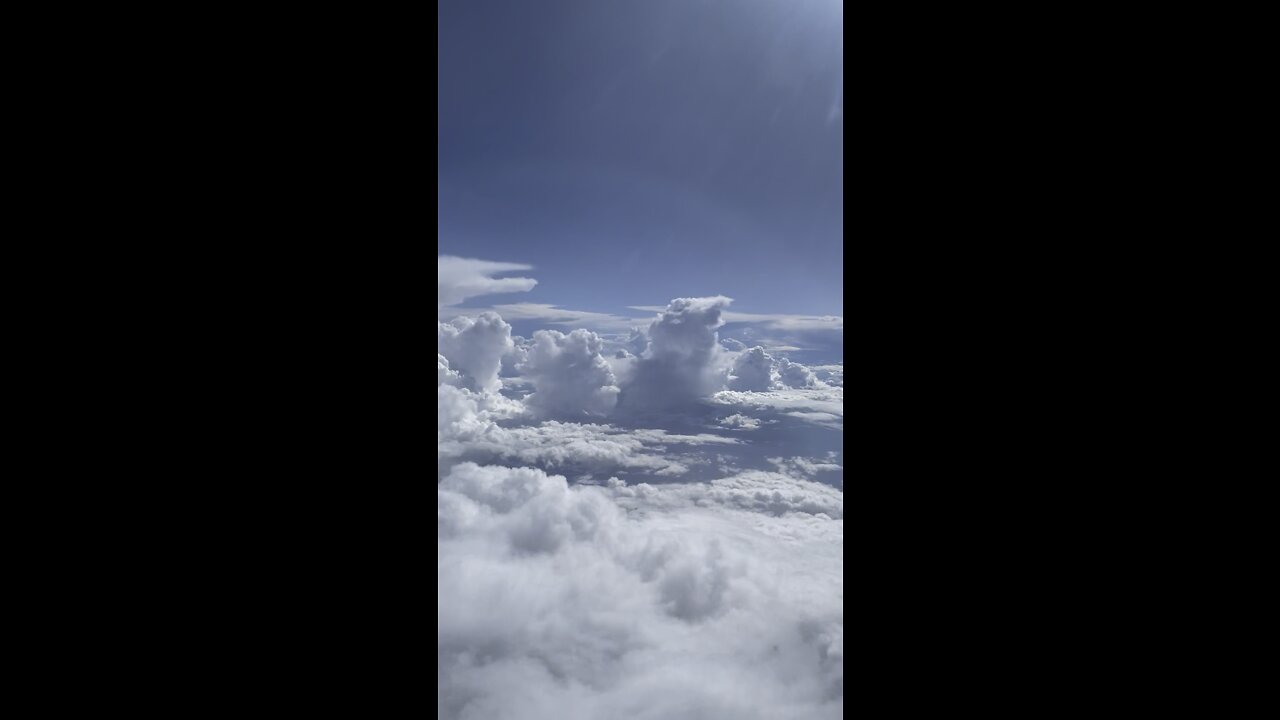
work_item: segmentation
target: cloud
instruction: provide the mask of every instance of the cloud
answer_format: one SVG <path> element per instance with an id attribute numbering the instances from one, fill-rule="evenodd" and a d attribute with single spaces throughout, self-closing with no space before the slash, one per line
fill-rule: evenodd
<path id="1" fill-rule="evenodd" d="M 624 349 L 628 350 L 632 355 L 640 356 L 648 349 L 649 339 L 646 329 L 643 327 L 637 326 L 631 328 L 628 336 L 623 345 Z"/>
<path id="2" fill-rule="evenodd" d="M 725 324 L 735 323 L 758 324 L 770 329 L 789 331 L 843 331 L 843 316 L 825 316 L 782 314 L 758 314 L 727 311 L 721 315 Z M 664 308 L 657 306 L 629 306 L 629 309 L 651 312 L 662 312 Z"/>
<path id="3" fill-rule="evenodd" d="M 742 412 L 755 415 L 782 414 L 812 423 L 841 429 L 843 420 L 843 387 L 814 387 L 810 388 L 785 388 L 768 392 L 745 392 L 728 390 L 715 393 L 710 399 L 712 403 L 727 406 Z"/>
<path id="4" fill-rule="evenodd" d="M 843 465 L 833 462 L 837 453 L 831 451 L 825 461 L 815 461 L 802 457 L 796 457 L 788 458 L 776 457 L 766 458 L 773 465 L 781 472 L 793 477 L 811 477 L 824 472 L 838 472 L 843 470 Z"/>
<path id="5" fill-rule="evenodd" d="M 579 328 L 566 335 L 557 331 L 542 330 L 535 332 L 525 360 L 519 367 L 520 375 L 533 384 L 535 391 L 525 402 L 544 416 L 568 418 L 602 417 L 614 409 L 619 391 L 611 367 L 600 354 L 604 343 L 595 333 Z"/>
<path id="6" fill-rule="evenodd" d="M 525 292 L 532 290 L 538 282 L 534 279 L 521 277 L 503 278 L 492 277 L 498 273 L 531 270 L 533 266 L 515 263 L 495 262 L 449 256 L 438 256 L 438 308 L 455 305 L 471 297 L 502 293 Z"/>
<path id="7" fill-rule="evenodd" d="M 448 359 L 442 355 L 438 355 L 438 385 L 445 385 L 460 386 L 463 382 L 460 373 L 451 370 Z"/>
<path id="8" fill-rule="evenodd" d="M 813 373 L 804 365 L 790 361 L 786 358 L 781 358 L 778 363 L 779 381 L 784 385 L 791 388 L 809 388 L 816 387 L 817 380 Z"/>
<path id="9" fill-rule="evenodd" d="M 464 375 L 468 387 L 479 390 L 495 392 L 502 387 L 499 372 L 503 355 L 511 351 L 514 346 L 511 336 L 511 326 L 494 313 L 485 312 L 476 317 L 457 317 L 449 323 L 438 322 L 438 353 L 448 359 L 449 366 Z"/>
<path id="10" fill-rule="evenodd" d="M 809 367 L 817 378 L 826 384 L 832 386 L 843 386 L 843 378 L 844 368 L 842 363 L 837 364 L 817 365 Z"/>
<path id="11" fill-rule="evenodd" d="M 490 308 L 509 321 L 532 320 L 558 325 L 567 325 L 600 331 L 626 331 L 639 322 L 645 322 L 648 318 L 629 318 L 611 314 L 567 309 L 550 304 L 530 303 L 498 304 Z"/>
<path id="12" fill-rule="evenodd" d="M 761 420 L 741 414 L 733 414 L 719 420 L 719 424 L 726 427 L 748 430 L 758 429 L 761 424 Z"/>
<path id="13" fill-rule="evenodd" d="M 513 378 L 519 375 L 519 368 L 527 359 L 531 341 L 520 336 L 512 336 L 513 348 L 501 357 L 500 376 L 504 378 Z"/>
<path id="14" fill-rule="evenodd" d="M 667 455 L 670 446 L 729 446 L 738 444 L 740 440 L 706 433 L 682 434 L 649 428 L 622 428 L 610 425 L 546 421 L 533 426 L 501 427 L 496 422 L 508 408 L 502 405 L 485 405 L 488 396 L 467 393 L 461 400 L 448 399 L 460 408 L 459 413 L 468 410 L 467 399 L 474 405 L 473 417 L 463 416 L 450 425 L 452 432 L 438 436 L 438 464 L 442 467 L 464 460 L 488 463 L 500 462 L 534 466 L 542 469 L 575 475 L 634 472 L 670 476 L 682 475 L 690 470 L 687 465 Z"/>
<path id="15" fill-rule="evenodd" d="M 570 486 L 564 478 L 537 470 L 462 464 L 438 484 L 438 678 L 438 715 L 454 720 L 637 718 L 821 719 L 840 717 L 843 710 L 843 495 L 829 487 L 778 473 L 745 473 L 704 485 L 628 485 L 615 479 L 602 486 Z"/>
<path id="16" fill-rule="evenodd" d="M 757 346 L 741 353 L 735 360 L 728 386 L 731 390 L 750 391 L 765 391 L 771 389 L 773 382 L 773 371 L 774 359 L 765 352 L 764 348 Z"/>
<path id="17" fill-rule="evenodd" d="M 619 408 L 631 411 L 667 410 L 693 401 L 723 387 L 728 372 L 727 353 L 719 343 L 716 329 L 723 325 L 722 312 L 733 300 L 722 296 L 674 299 L 648 327 L 648 347 L 636 365 L 634 375 L 620 397 Z"/>

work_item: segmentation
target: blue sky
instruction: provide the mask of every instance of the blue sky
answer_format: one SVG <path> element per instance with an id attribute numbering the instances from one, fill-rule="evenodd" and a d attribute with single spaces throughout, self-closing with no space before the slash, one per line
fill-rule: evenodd
<path id="1" fill-rule="evenodd" d="M 724 295 L 734 298 L 733 311 L 843 316 L 843 12 L 839 1 L 798 2 L 781 0 L 606 2 L 447 0 L 439 4 L 438 67 L 438 254 L 531 265 L 535 270 L 515 273 L 538 280 L 532 291 L 470 299 L 464 306 L 510 303 L 543 303 L 584 311 L 637 315 L 630 307 L 663 305 L 673 297 Z"/>

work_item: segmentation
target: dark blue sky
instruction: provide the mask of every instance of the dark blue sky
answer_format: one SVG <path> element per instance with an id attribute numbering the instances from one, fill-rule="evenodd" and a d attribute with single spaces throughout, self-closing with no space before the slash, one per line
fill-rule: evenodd
<path id="1" fill-rule="evenodd" d="M 486 298 L 487 302 L 538 302 L 600 312 L 622 312 L 627 305 L 659 305 L 674 297 L 722 294 L 735 298 L 734 311 L 843 315 L 843 14 L 840 0 L 604 0 L 554 1 L 443 0 L 439 3 L 438 68 L 438 236 L 440 254 L 531 264 L 539 284 L 532 292 Z"/>

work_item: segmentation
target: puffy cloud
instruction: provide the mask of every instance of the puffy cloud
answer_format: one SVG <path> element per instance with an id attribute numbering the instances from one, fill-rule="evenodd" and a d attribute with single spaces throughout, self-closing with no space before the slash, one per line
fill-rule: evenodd
<path id="1" fill-rule="evenodd" d="M 759 428 L 761 424 L 761 420 L 740 414 L 735 414 L 723 418 L 719 420 L 719 424 L 726 427 L 743 429 L 746 430 L 751 430 Z"/>
<path id="2" fill-rule="evenodd" d="M 649 342 L 649 338 L 647 333 L 643 327 L 632 327 L 629 335 L 624 343 L 624 348 L 632 354 L 637 356 L 641 355 L 647 350 Z"/>
<path id="3" fill-rule="evenodd" d="M 533 384 L 536 391 L 525 401 L 544 416 L 561 417 L 603 416 L 614 408 L 619 391 L 612 369 L 601 355 L 603 342 L 595 333 L 580 329 L 567 334 L 542 330 L 535 332 L 525 360 L 519 368 L 522 376 Z"/>
<path id="4" fill-rule="evenodd" d="M 842 362 L 837 364 L 817 365 L 810 368 L 818 379 L 824 383 L 831 386 L 843 387 L 843 374 L 844 370 Z"/>
<path id="5" fill-rule="evenodd" d="M 503 355 L 511 351 L 514 346 L 511 336 L 511 326 L 494 313 L 485 312 L 476 317 L 457 317 L 449 323 L 438 323 L 438 353 L 447 358 L 451 368 L 463 374 L 472 388 L 492 392 L 502 388 L 499 372 Z"/>
<path id="6" fill-rule="evenodd" d="M 801 457 L 793 457 L 788 459 L 780 457 L 767 458 L 768 462 L 776 466 L 780 472 L 795 477 L 812 477 L 822 472 L 838 472 L 843 470 L 843 466 L 834 462 L 837 454 L 833 451 L 828 454 L 824 461 L 815 461 Z"/>
<path id="7" fill-rule="evenodd" d="M 438 713 L 453 720 L 575 718 L 836 718 L 843 712 L 843 507 L 838 491 L 776 473 L 743 474 L 709 486 L 629 485 L 613 480 L 603 487 L 571 486 L 563 478 L 536 470 L 463 464 L 453 469 L 438 485 Z"/>
<path id="8" fill-rule="evenodd" d="M 532 266 L 514 263 L 494 262 L 448 256 L 438 256 L 438 308 L 457 304 L 469 298 L 489 294 L 531 291 L 538 281 L 522 277 L 504 278 L 494 278 L 497 273 L 530 270 Z"/>
<path id="9" fill-rule="evenodd" d="M 762 347 L 757 346 L 741 353 L 735 360 L 728 387 L 732 390 L 747 391 L 765 391 L 771 388 L 773 383 L 772 375 L 774 360 Z"/>
<path id="10" fill-rule="evenodd" d="M 438 385 L 445 385 L 460 386 L 463 382 L 461 376 L 458 372 L 451 370 L 448 359 L 444 356 L 438 354 Z"/>
<path id="11" fill-rule="evenodd" d="M 740 352 L 746 350 L 747 346 L 743 343 L 735 339 L 729 338 L 723 338 L 721 341 L 729 350 Z"/>
<path id="12" fill-rule="evenodd" d="M 719 343 L 716 329 L 724 324 L 720 314 L 732 302 L 730 298 L 716 296 L 700 298 L 677 298 L 648 327 L 648 348 L 637 364 L 631 382 L 624 388 L 618 407 L 633 411 L 648 411 L 666 409 L 688 403 L 722 388 L 727 374 L 727 354 Z"/>
<path id="13" fill-rule="evenodd" d="M 480 417 L 480 412 L 475 398 L 471 393 L 448 384 L 438 384 L 438 420 L 437 421 L 438 444 L 450 438 L 471 437 L 482 431 L 488 423 Z"/>
<path id="14" fill-rule="evenodd" d="M 505 378 L 519 376 L 519 367 L 527 360 L 529 347 L 532 341 L 520 336 L 512 336 L 513 346 L 510 351 L 502 356 L 501 363 L 500 376 Z"/>
<path id="15" fill-rule="evenodd" d="M 816 376 L 806 366 L 793 362 L 786 358 L 781 358 L 778 363 L 779 380 L 784 385 L 791 388 L 814 388 L 817 384 Z"/>

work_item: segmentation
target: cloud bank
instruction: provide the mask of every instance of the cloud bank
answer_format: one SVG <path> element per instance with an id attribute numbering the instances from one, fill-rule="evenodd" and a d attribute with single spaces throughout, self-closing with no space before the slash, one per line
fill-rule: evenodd
<path id="1" fill-rule="evenodd" d="M 611 323 L 615 334 L 537 329 L 529 339 L 515 337 L 499 312 L 452 308 L 465 316 L 438 323 L 438 679 L 438 715 L 453 720 L 644 718 L 783 720 L 838 718 L 843 712 L 843 469 L 840 451 L 843 405 L 842 364 L 809 368 L 756 347 L 720 340 L 730 298 L 713 296 L 672 300 L 644 328 L 534 303 L 506 306 L 516 315 Z M 440 304 L 531 285 L 532 279 L 492 277 L 529 266 L 461 260 L 441 282 Z"/>
<path id="2" fill-rule="evenodd" d="M 438 712 L 441 717 L 462 720 L 560 720 L 564 718 L 679 718 L 816 719 L 840 717 L 843 711 L 842 494 L 829 487 L 775 473 L 748 473 L 706 485 L 630 485 L 614 480 L 602 486 L 570 486 L 564 478 L 537 470 L 462 464 L 441 480 L 438 490 Z"/>

